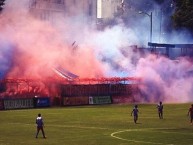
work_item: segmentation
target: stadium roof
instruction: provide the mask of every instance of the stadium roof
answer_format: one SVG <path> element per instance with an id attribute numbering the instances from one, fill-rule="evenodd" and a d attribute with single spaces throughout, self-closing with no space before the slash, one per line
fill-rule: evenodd
<path id="1" fill-rule="evenodd" d="M 57 74 L 63 78 L 70 80 L 73 80 L 78 78 L 80 77 L 76 75 L 65 69 L 61 67 L 57 67 L 59 68 L 55 68 L 53 69 L 56 74 Z"/>
<path id="2" fill-rule="evenodd" d="M 148 42 L 148 46 L 156 47 L 160 47 L 171 48 L 192 48 L 193 50 L 193 44 L 171 44 L 157 43 L 152 43 Z"/>

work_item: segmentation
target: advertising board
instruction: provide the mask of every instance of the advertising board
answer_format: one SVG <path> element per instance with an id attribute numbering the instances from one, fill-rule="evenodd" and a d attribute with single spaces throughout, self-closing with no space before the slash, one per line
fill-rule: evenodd
<path id="1" fill-rule="evenodd" d="M 111 104 L 112 103 L 111 98 L 110 96 L 90 96 L 89 99 L 89 104 Z"/>
<path id="2" fill-rule="evenodd" d="M 16 109 L 29 108 L 33 108 L 34 107 L 33 100 L 34 99 L 29 99 L 25 98 L 27 99 L 5 99 L 3 102 L 4 108 L 5 110 L 10 109 Z"/>
<path id="3" fill-rule="evenodd" d="M 79 97 L 75 96 L 77 97 L 64 97 L 63 100 L 63 105 L 66 106 L 81 105 L 88 105 L 89 104 L 88 101 L 88 97 L 86 96 L 77 96 Z"/>
<path id="4" fill-rule="evenodd" d="M 38 99 L 37 97 L 36 103 L 36 107 L 49 107 L 50 105 L 50 98 L 48 97 L 39 97 Z"/>

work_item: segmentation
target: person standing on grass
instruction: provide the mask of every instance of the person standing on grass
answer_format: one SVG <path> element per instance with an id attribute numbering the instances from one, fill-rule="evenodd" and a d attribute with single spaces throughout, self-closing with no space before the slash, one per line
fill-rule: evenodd
<path id="1" fill-rule="evenodd" d="M 139 110 L 138 109 L 138 105 L 135 105 L 135 106 L 131 113 L 131 117 L 133 114 L 134 120 L 135 125 L 137 123 Z"/>
<path id="2" fill-rule="evenodd" d="M 188 114 L 187 114 L 190 118 L 190 123 L 192 126 L 193 118 L 193 104 L 192 104 L 188 111 Z"/>
<path id="3" fill-rule="evenodd" d="M 160 101 L 158 105 L 157 104 L 158 114 L 160 119 L 163 119 L 163 105 L 161 101 Z"/>
<path id="4" fill-rule="evenodd" d="M 39 131 L 41 130 L 43 137 L 44 138 L 46 138 L 44 130 L 44 125 L 43 118 L 42 118 L 40 113 L 39 113 L 37 118 L 36 119 L 37 129 L 36 138 L 38 138 Z"/>

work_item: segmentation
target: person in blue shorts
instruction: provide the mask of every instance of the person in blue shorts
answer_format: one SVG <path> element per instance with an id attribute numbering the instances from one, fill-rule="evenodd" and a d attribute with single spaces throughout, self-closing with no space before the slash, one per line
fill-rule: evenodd
<path id="1" fill-rule="evenodd" d="M 137 123 L 139 110 L 138 109 L 138 105 L 135 105 L 135 106 L 132 111 L 131 114 L 131 116 L 135 117 L 134 118 L 134 123 L 136 124 Z"/>
<path id="2" fill-rule="evenodd" d="M 39 113 L 37 118 L 36 119 L 37 129 L 36 138 L 38 138 L 39 131 L 41 130 L 43 137 L 44 138 L 46 138 L 44 130 L 44 125 L 43 118 L 42 118 L 40 113 Z"/>

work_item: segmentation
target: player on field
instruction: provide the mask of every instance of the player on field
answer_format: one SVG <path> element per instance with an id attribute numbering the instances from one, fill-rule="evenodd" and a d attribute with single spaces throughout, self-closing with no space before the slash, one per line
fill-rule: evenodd
<path id="1" fill-rule="evenodd" d="M 135 105 L 135 106 L 132 111 L 131 113 L 131 117 L 133 114 L 134 120 L 135 125 L 137 123 L 139 110 L 138 109 L 138 105 Z"/>
<path id="2" fill-rule="evenodd" d="M 190 118 L 190 123 L 192 126 L 193 118 L 193 104 L 192 104 L 188 111 L 188 115 Z"/>
<path id="3" fill-rule="evenodd" d="M 158 105 L 157 104 L 158 114 L 160 119 L 163 119 L 163 105 L 161 101 L 160 101 Z"/>
<path id="4" fill-rule="evenodd" d="M 41 130 L 43 137 L 44 138 L 46 138 L 44 130 L 44 125 L 43 118 L 42 118 L 40 113 L 39 113 L 37 118 L 36 119 L 37 129 L 36 138 L 38 138 L 39 131 Z"/>

